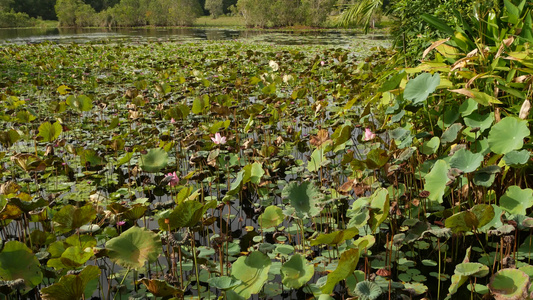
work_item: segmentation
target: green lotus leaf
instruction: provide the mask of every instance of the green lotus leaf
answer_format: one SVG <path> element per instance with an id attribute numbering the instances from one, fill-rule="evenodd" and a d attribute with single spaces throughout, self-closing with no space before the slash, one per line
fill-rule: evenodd
<path id="1" fill-rule="evenodd" d="M 108 251 L 110 260 L 124 267 L 137 269 L 142 267 L 146 262 L 150 263 L 156 261 L 162 250 L 162 246 L 160 238 L 158 235 L 144 228 L 141 228 L 134 226 L 116 237 L 108 241 L 105 246 Z"/>
<path id="2" fill-rule="evenodd" d="M 491 222 L 495 217 L 496 216 L 494 208 L 492 205 L 483 204 L 479 204 L 472 207 L 471 211 L 476 217 L 478 221 L 477 229 L 478 228 L 480 228 Z M 496 218 L 499 218 L 499 214 L 498 217 Z"/>
<path id="3" fill-rule="evenodd" d="M 144 215 L 148 209 L 148 207 L 142 204 L 136 204 L 131 207 L 131 208 L 124 212 L 122 216 L 124 219 L 131 220 L 137 220 L 144 216 Z"/>
<path id="4" fill-rule="evenodd" d="M 139 166 L 143 171 L 153 173 L 158 172 L 165 167 L 166 167 L 168 159 L 168 153 L 164 150 L 160 148 L 155 148 L 150 150 L 149 150 L 147 154 L 141 156 L 139 160 Z"/>
<path id="5" fill-rule="evenodd" d="M 390 202 L 389 197 L 388 190 L 384 188 L 380 188 L 373 193 L 370 198 L 370 219 L 368 220 L 368 224 L 374 233 L 379 227 L 379 225 L 385 221 L 389 215 Z"/>
<path id="6" fill-rule="evenodd" d="M 66 100 L 66 104 L 72 108 L 80 112 L 85 112 L 90 111 L 93 107 L 92 101 L 89 97 L 85 95 L 81 95 L 76 97 L 73 95 L 69 95 Z"/>
<path id="7" fill-rule="evenodd" d="M 221 276 L 219 277 L 213 277 L 207 280 L 207 282 L 211 288 L 212 287 L 219 289 L 224 290 L 230 289 L 242 283 L 243 282 L 233 277 L 225 276 Z"/>
<path id="8" fill-rule="evenodd" d="M 347 250 L 342 253 L 336 269 L 332 272 L 327 275 L 327 281 L 325 285 L 321 289 L 322 293 L 327 294 L 331 294 L 337 283 L 345 279 L 354 272 L 360 257 L 360 252 L 358 248 L 354 248 Z"/>
<path id="9" fill-rule="evenodd" d="M 522 189 L 519 187 L 514 185 L 509 187 L 505 193 L 500 199 L 500 207 L 510 213 L 520 215 L 526 215 L 526 210 L 532 206 L 533 206 L 533 189 Z"/>
<path id="10" fill-rule="evenodd" d="M 98 166 L 102 166 L 106 164 L 107 163 L 105 159 L 98 154 L 95 150 L 91 149 L 80 149 L 82 150 L 77 152 L 80 158 L 80 163 L 83 165 Z"/>
<path id="11" fill-rule="evenodd" d="M 468 276 L 464 276 L 456 273 L 457 274 L 452 275 L 451 278 L 451 284 L 448 290 L 448 296 L 450 296 L 454 294 L 458 291 L 459 287 L 463 285 L 468 279 L 469 278 Z"/>
<path id="12" fill-rule="evenodd" d="M 345 230 L 341 230 L 332 232 L 327 234 L 319 234 L 316 238 L 311 240 L 311 246 L 323 244 L 332 245 L 337 245 L 347 240 L 354 238 L 359 232 L 358 228 L 353 227 Z"/>
<path id="13" fill-rule="evenodd" d="M 365 280 L 358 283 L 357 284 L 355 288 L 354 292 L 358 297 L 358 299 L 365 300 L 373 300 L 378 298 L 382 293 L 380 286 L 373 282 L 366 280 Z"/>
<path id="14" fill-rule="evenodd" d="M 389 161 L 390 157 L 387 151 L 383 149 L 377 148 L 376 149 L 372 149 L 367 155 L 367 157 L 365 161 L 366 164 L 369 169 L 375 169 L 383 167 L 383 166 Z"/>
<path id="15" fill-rule="evenodd" d="M 76 268 L 80 267 L 86 263 L 93 255 L 93 251 L 87 251 L 79 246 L 71 246 L 66 249 L 61 255 L 60 260 L 63 265 L 69 268 Z"/>
<path id="16" fill-rule="evenodd" d="M 530 152 L 527 150 L 516 151 L 514 150 L 509 152 L 504 155 L 503 160 L 504 160 L 506 165 L 513 166 L 522 165 L 526 164 L 529 160 L 531 156 L 530 157 Z"/>
<path id="17" fill-rule="evenodd" d="M 285 263 L 283 265 L 280 270 L 281 272 L 282 282 L 287 288 L 292 289 L 297 289 L 301 287 L 309 281 L 313 277 L 314 273 L 314 267 L 312 264 L 308 264 L 306 259 L 300 254 L 295 254 Z"/>
<path id="18" fill-rule="evenodd" d="M 319 202 L 322 198 L 321 194 L 312 182 L 307 181 L 300 184 L 297 182 L 292 182 L 285 186 L 282 192 L 282 197 L 289 199 L 290 205 L 295 211 L 295 216 L 300 219 L 307 217 L 312 217 L 316 216 L 320 213 L 321 209 L 319 206 Z"/>
<path id="19" fill-rule="evenodd" d="M 63 207 L 60 211 L 55 214 L 52 219 L 55 223 L 55 229 L 61 232 L 66 232 L 80 228 L 81 226 L 90 222 L 95 219 L 96 215 L 96 211 L 90 203 L 80 208 L 75 207 L 71 205 L 67 205 Z"/>
<path id="20" fill-rule="evenodd" d="M 450 161 L 450 167 L 459 169 L 465 173 L 469 173 L 475 171 L 481 164 L 483 160 L 483 156 L 479 153 L 473 153 L 468 150 L 464 149 L 460 149 L 454 153 Z"/>
<path id="21" fill-rule="evenodd" d="M 475 214 L 470 211 L 464 211 L 455 214 L 447 218 L 445 222 L 445 226 L 451 229 L 454 233 L 471 231 L 479 226 L 479 222 Z"/>
<path id="22" fill-rule="evenodd" d="M 496 300 L 511 300 L 528 299 L 529 297 L 528 289 L 530 284 L 530 280 L 528 275 L 522 271 L 517 269 L 502 269 L 496 273 L 491 277 L 490 282 L 488 286 L 492 294 Z"/>
<path id="23" fill-rule="evenodd" d="M 210 106 L 209 98 L 207 95 L 203 95 L 194 99 L 192 106 L 192 112 L 195 114 L 201 114 L 206 108 Z"/>
<path id="24" fill-rule="evenodd" d="M 353 130 L 353 126 L 350 124 L 344 124 L 342 125 L 337 127 L 331 137 L 331 138 L 334 142 L 333 147 L 336 147 L 344 143 L 350 139 L 351 137 L 351 133 Z"/>
<path id="25" fill-rule="evenodd" d="M 61 277 L 58 282 L 41 290 L 42 298 L 44 300 L 68 300 L 79 299 L 83 297 L 86 291 L 89 281 L 99 278 L 101 272 L 98 266 L 88 265 L 78 275 L 66 275 Z"/>
<path id="26" fill-rule="evenodd" d="M 446 145 L 446 144 L 454 142 L 457 138 L 457 136 L 460 131 L 463 127 L 460 123 L 455 123 L 446 129 L 446 130 L 442 135 L 440 141 L 442 145 Z"/>
<path id="27" fill-rule="evenodd" d="M 488 275 L 489 271 L 488 267 L 482 264 L 473 262 L 466 262 L 468 263 L 463 263 L 456 265 L 455 272 L 457 274 L 464 276 L 484 277 L 484 276 Z"/>
<path id="28" fill-rule="evenodd" d="M 404 283 L 404 290 L 408 291 L 410 294 L 415 295 L 420 295 L 427 292 L 428 288 L 427 286 L 421 283 L 415 282 L 411 283 Z"/>
<path id="29" fill-rule="evenodd" d="M 474 292 L 480 294 L 480 295 L 484 295 L 489 293 L 489 290 L 487 286 L 479 283 L 474 284 L 470 283 L 467 285 L 467 289 L 470 291 L 474 290 Z"/>
<path id="30" fill-rule="evenodd" d="M 438 149 L 440 145 L 440 138 L 438 137 L 434 137 L 428 141 L 424 142 L 424 143 L 420 148 L 420 152 L 424 153 L 422 154 L 428 155 L 435 154 Z"/>
<path id="31" fill-rule="evenodd" d="M 201 219 L 204 214 L 208 209 L 216 207 L 217 201 L 215 200 L 210 201 L 204 205 L 197 201 L 193 200 L 188 200 L 182 202 L 168 215 L 161 216 L 158 221 L 158 224 L 161 230 L 165 231 L 172 230 L 185 227 L 191 227 L 196 225 Z"/>
<path id="32" fill-rule="evenodd" d="M 317 171 L 328 162 L 328 161 L 324 155 L 325 154 L 325 150 L 324 149 L 326 144 L 322 144 L 322 145 L 313 151 L 309 160 L 308 163 L 307 169 L 311 172 L 315 172 Z"/>
<path id="33" fill-rule="evenodd" d="M 231 275 L 236 279 L 241 281 L 241 283 L 232 289 L 237 294 L 245 299 L 249 299 L 251 295 L 259 293 L 268 278 L 268 274 L 271 264 L 270 258 L 264 254 L 258 251 L 254 251 L 247 256 L 240 256 L 233 264 L 231 270 Z"/>
<path id="34" fill-rule="evenodd" d="M 272 205 L 267 207 L 263 213 L 259 216 L 258 221 L 259 225 L 263 228 L 266 228 L 275 227 L 281 224 L 283 221 L 285 217 L 281 208 L 280 208 L 276 206 Z"/>
<path id="35" fill-rule="evenodd" d="M 475 185 L 481 186 L 488 187 L 492 186 L 493 183 L 495 178 L 495 174 L 501 172 L 501 168 L 499 166 L 493 165 L 492 166 L 488 166 L 484 168 L 482 168 L 475 172 L 474 175 L 473 181 Z"/>
<path id="36" fill-rule="evenodd" d="M 261 183 L 261 179 L 265 172 L 261 163 L 254 162 L 254 163 L 250 165 L 251 167 L 250 174 L 250 181 L 255 184 L 257 184 Z"/>
<path id="37" fill-rule="evenodd" d="M 60 123 L 56 121 L 53 125 L 49 122 L 45 122 L 40 125 L 38 129 L 38 135 L 42 137 L 44 142 L 50 142 L 55 140 L 59 137 L 62 132 L 62 127 Z"/>
<path id="38" fill-rule="evenodd" d="M 461 115 L 461 116 L 465 117 L 469 115 L 478 109 L 478 104 L 475 100 L 471 98 L 467 98 L 459 107 L 459 111 Z"/>
<path id="39" fill-rule="evenodd" d="M 10 129 L 11 130 L 4 131 L 0 131 L 0 142 L 3 146 L 7 147 L 11 147 L 14 144 L 19 140 L 21 136 L 19 134 L 16 130 Z"/>
<path id="40" fill-rule="evenodd" d="M 166 281 L 162 280 L 154 279 L 143 278 L 143 279 L 136 281 L 144 284 L 149 292 L 153 294 L 156 297 L 165 297 L 181 295 L 183 294 L 183 291 L 173 286 L 169 285 Z"/>
<path id="41" fill-rule="evenodd" d="M 11 198 L 10 200 L 9 198 L 9 203 L 14 205 L 20 208 L 23 212 L 27 213 L 34 210 L 38 208 L 44 207 L 48 205 L 48 201 L 42 198 L 38 198 L 31 201 L 24 201 L 18 198 Z"/>
<path id="42" fill-rule="evenodd" d="M 494 121 L 494 113 L 492 112 L 488 114 L 482 115 L 480 115 L 475 112 L 474 112 L 469 115 L 463 118 L 466 125 L 472 128 L 480 128 L 480 132 L 482 132 L 491 127 L 491 126 Z"/>
<path id="43" fill-rule="evenodd" d="M 437 87 L 440 83 L 440 76 L 438 72 L 433 75 L 427 73 L 422 73 L 415 78 L 408 81 L 403 94 L 404 98 L 412 101 L 415 106 L 424 102 L 425 102 L 429 95 L 434 92 Z"/>
<path id="44" fill-rule="evenodd" d="M 17 241 L 8 241 L 4 246 L 0 255 L 0 280 L 9 281 L 20 279 L 24 279 L 24 289 L 19 292 L 25 294 L 36 286 L 42 282 L 43 276 L 38 259 L 26 245 Z"/>
<path id="45" fill-rule="evenodd" d="M 379 89 L 378 92 L 384 92 L 392 90 L 397 88 L 402 80 L 403 79 L 407 76 L 407 73 L 402 69 L 397 73 L 389 78 Z"/>
<path id="46" fill-rule="evenodd" d="M 523 145 L 523 139 L 529 135 L 530 131 L 528 127 L 528 122 L 514 117 L 505 117 L 499 122 L 493 125 L 489 133 L 488 140 L 491 151 L 497 154 L 505 154 L 512 151 L 521 149 Z"/>
<path id="47" fill-rule="evenodd" d="M 449 179 L 448 174 L 450 167 L 444 160 L 438 160 L 434 165 L 430 172 L 426 175 L 424 189 L 430 193 L 428 199 L 442 203 L 444 194 L 446 190 L 446 185 Z"/>

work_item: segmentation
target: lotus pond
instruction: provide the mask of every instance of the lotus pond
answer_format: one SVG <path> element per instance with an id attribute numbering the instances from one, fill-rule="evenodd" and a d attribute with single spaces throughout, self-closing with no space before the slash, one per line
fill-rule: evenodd
<path id="1" fill-rule="evenodd" d="M 371 43 L 355 47 L 305 46 L 280 46 L 232 41 L 189 44 L 170 42 L 5 45 L 0 52 L 1 133 L 0 251 L 0 294 L 8 298 L 61 299 L 175 299 L 321 298 L 400 299 L 443 298 L 449 295 L 480 298 L 486 293 L 527 293 L 529 286 L 532 218 L 525 217 L 533 203 L 533 191 L 511 186 L 497 206 L 494 193 L 482 188 L 502 179 L 500 167 L 480 166 L 484 156 L 496 148 L 509 164 L 524 164 L 524 153 L 519 151 L 529 133 L 524 120 L 504 119 L 490 130 L 509 132 L 509 125 L 519 137 L 499 143 L 481 138 L 492 122 L 479 113 L 474 99 L 441 117 L 433 132 L 409 133 L 424 122 L 414 120 L 389 131 L 380 130 L 388 122 L 398 122 L 408 112 L 387 98 L 405 88 L 405 99 L 421 104 L 436 90 L 451 86 L 437 75 L 422 74 L 406 82 L 406 72 L 384 73 L 392 53 Z M 463 134 L 456 120 L 464 117 L 474 130 L 468 131 L 475 153 L 458 146 L 449 157 L 437 160 L 439 151 L 447 154 Z M 521 270 L 504 268 L 504 263 L 517 265 Z"/>

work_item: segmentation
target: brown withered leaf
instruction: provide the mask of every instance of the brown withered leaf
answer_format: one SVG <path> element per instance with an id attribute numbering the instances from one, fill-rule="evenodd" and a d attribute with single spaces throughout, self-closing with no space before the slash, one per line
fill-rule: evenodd
<path id="1" fill-rule="evenodd" d="M 357 180 L 355 179 L 353 180 L 349 180 L 343 184 L 339 187 L 338 187 L 337 191 L 340 193 L 348 193 L 356 186 L 357 182 Z"/>
<path id="2" fill-rule="evenodd" d="M 316 136 L 312 136 L 310 140 L 311 145 L 318 147 L 327 141 L 330 140 L 328 131 L 324 129 L 320 129 L 317 134 Z"/>

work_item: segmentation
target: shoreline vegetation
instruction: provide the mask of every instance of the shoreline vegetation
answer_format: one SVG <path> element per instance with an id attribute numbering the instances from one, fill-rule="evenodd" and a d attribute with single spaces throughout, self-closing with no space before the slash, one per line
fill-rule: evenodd
<path id="1" fill-rule="evenodd" d="M 221 16 L 215 19 L 210 16 L 203 16 L 196 19 L 193 24 L 182 26 L 154 26 L 150 25 L 138 26 L 116 26 L 110 28 L 154 28 L 158 29 L 179 28 L 233 28 L 245 30 L 284 31 L 349 31 L 364 32 L 364 28 L 360 27 L 352 27 L 346 28 L 333 25 L 333 20 L 328 21 L 329 26 L 313 27 L 312 26 L 296 25 L 278 27 L 264 28 L 252 27 L 246 26 L 243 18 L 238 16 Z M 59 21 L 53 20 L 36 20 L 34 25 L 30 26 L 4 27 L 0 27 L 0 30 L 7 29 L 20 29 L 43 28 L 73 28 L 88 29 L 107 28 L 109 27 L 93 26 L 80 27 L 72 26 L 59 26 Z M 371 29 L 370 32 L 385 32 L 389 30 L 392 22 L 388 21 L 377 23 L 375 28 Z"/>

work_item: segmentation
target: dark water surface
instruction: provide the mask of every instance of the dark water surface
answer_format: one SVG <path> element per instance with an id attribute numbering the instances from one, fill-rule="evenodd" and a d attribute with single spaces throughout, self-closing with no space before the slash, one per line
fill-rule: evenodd
<path id="1" fill-rule="evenodd" d="M 385 42 L 389 37 L 382 32 L 363 35 L 354 31 L 284 31 L 260 30 L 218 29 L 180 28 L 127 28 L 107 29 L 103 28 L 87 29 L 57 28 L 31 28 L 27 29 L 0 29 L 0 44 L 7 43 L 39 43 L 48 41 L 59 43 L 80 43 L 104 41 L 111 42 L 162 41 L 192 42 L 197 41 L 246 40 L 254 42 L 261 42 L 282 45 L 324 45 L 347 46 L 355 44 L 362 40 L 369 41 L 374 41 L 379 44 Z"/>

